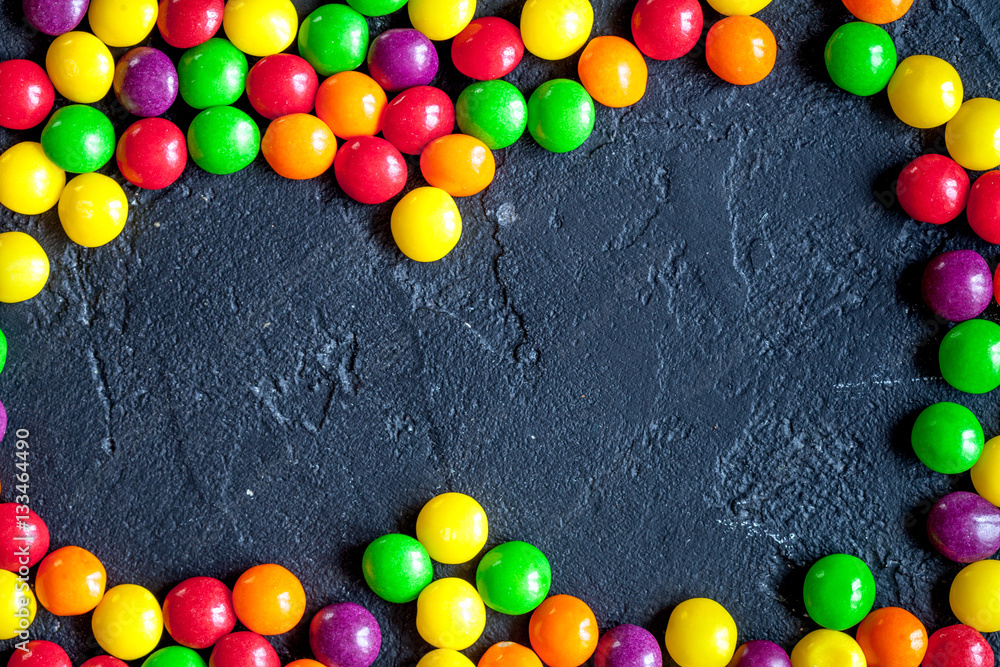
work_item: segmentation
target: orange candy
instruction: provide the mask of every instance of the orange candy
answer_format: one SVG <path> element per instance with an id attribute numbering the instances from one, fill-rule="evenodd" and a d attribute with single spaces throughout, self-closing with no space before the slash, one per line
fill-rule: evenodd
<path id="1" fill-rule="evenodd" d="M 238 619 L 251 631 L 261 635 L 269 636 L 282 634 L 292 629 L 302 618 L 306 605 L 306 596 L 301 584 L 295 575 L 280 565 L 266 564 L 254 567 L 246 571 L 237 581 L 233 589 L 233 606 Z"/>
<path id="2" fill-rule="evenodd" d="M 440 188 L 452 196 L 469 196 L 479 193 L 491 183 L 495 175 L 495 161 L 492 153 L 482 141 L 471 136 L 460 134 L 452 134 L 436 139 L 426 146 L 420 157 L 420 166 L 422 174 L 429 185 Z"/>
<path id="3" fill-rule="evenodd" d="M 300 659 L 292 662 L 284 667 L 325 667 L 323 664 L 317 661 L 309 659 Z"/>
<path id="4" fill-rule="evenodd" d="M 529 636 L 531 645 L 538 657 L 549 667 L 578 667 L 587 661 L 595 651 L 598 640 L 598 627 L 595 616 L 587 604 L 577 598 L 567 595 L 556 595 L 545 600 L 532 614 L 529 624 Z"/>
<path id="5" fill-rule="evenodd" d="M 332 165 L 336 154 L 337 144 L 334 134 L 324 122 L 312 115 L 303 113 L 297 113 L 280 117 L 270 123 L 262 140 L 261 148 L 266 160 L 275 172 L 286 178 L 298 180 L 314 178 L 326 172 Z"/>
<path id="6" fill-rule="evenodd" d="M 72 616 L 85 614 L 95 609 L 104 596 L 106 583 L 106 571 L 102 563 L 90 552 L 75 546 L 66 546 L 50 553 L 41 561 L 36 575 L 35 590 L 38 600 L 48 611 L 57 616 Z"/>
<path id="7" fill-rule="evenodd" d="M 581 82 L 590 95 L 598 102 L 609 107 L 622 107 L 634 104 L 642 98 L 646 90 L 648 71 L 644 58 L 637 48 L 630 41 L 614 36 L 603 36 L 592 39 L 584 50 L 579 61 L 578 71 Z"/>
<path id="8" fill-rule="evenodd" d="M 903 609 L 895 607 L 885 607 L 872 612 L 859 624 L 857 631 L 857 641 L 865 656 L 868 667 L 919 667 L 927 650 L 928 638 L 924 625 L 911 613 Z"/>
<path id="9" fill-rule="evenodd" d="M 324 81 L 318 90 L 316 101 L 316 114 L 327 124 L 337 137 L 344 139 L 360 136 L 375 136 L 381 129 L 381 120 L 387 101 L 385 92 L 371 77 L 356 71 L 350 70 L 335 74 Z"/>
<path id="10" fill-rule="evenodd" d="M 747 85 L 759 82 L 771 72 L 775 63 L 777 48 L 774 36 L 770 29 L 760 20 L 750 16 L 730 16 L 714 24 L 709 31 L 706 40 L 706 56 L 708 64 L 714 73 L 727 82 L 739 85 Z"/>
<path id="11" fill-rule="evenodd" d="M 477 667 L 542 667 L 542 663 L 536 654 L 530 649 L 514 642 L 505 641 L 495 644 L 488 649 L 479 660 Z"/>
<path id="12" fill-rule="evenodd" d="M 844 5 L 854 16 L 862 21 L 878 24 L 884 24 L 892 22 L 902 17 L 911 7 L 913 0 L 843 0 Z"/>

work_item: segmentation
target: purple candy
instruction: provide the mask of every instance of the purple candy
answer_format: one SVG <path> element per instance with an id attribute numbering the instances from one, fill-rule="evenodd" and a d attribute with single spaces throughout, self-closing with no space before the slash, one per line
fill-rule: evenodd
<path id="1" fill-rule="evenodd" d="M 416 86 L 428 85 L 436 75 L 439 64 L 438 54 L 431 40 L 416 29 L 391 29 L 382 33 L 372 41 L 367 58 L 367 63 L 371 77 L 384 89 L 390 92 L 399 91 Z"/>
<path id="2" fill-rule="evenodd" d="M 378 656 L 381 645 L 381 634 L 379 625 L 371 613 L 358 604 L 348 602 L 330 605 L 320 610 L 312 620 L 309 633 L 310 645 L 315 658 L 327 667 L 369 667 Z"/>
<path id="3" fill-rule="evenodd" d="M 6 432 L 7 424 L 7 415 L 4 406 L 0 402 L 0 440 L 1 442 Z"/>
<path id="4" fill-rule="evenodd" d="M 973 250 L 957 250 L 938 255 L 929 262 L 923 274 L 921 288 L 923 299 L 934 313 L 949 321 L 960 322 L 977 317 L 989 304 L 993 295 L 992 279 L 989 268 L 983 257 Z"/>
<path id="5" fill-rule="evenodd" d="M 74 30 L 80 23 L 86 14 L 89 7 L 89 0 L 23 0 L 22 7 L 26 19 L 32 27 L 47 35 L 57 36 Z"/>
<path id="6" fill-rule="evenodd" d="M 772 642 L 764 640 L 754 640 L 745 643 L 738 648 L 735 653 L 728 667 L 791 667 L 791 662 L 786 651 L 778 645 Z"/>
<path id="7" fill-rule="evenodd" d="M 927 521 L 927 532 L 934 547 L 947 558 L 960 563 L 970 563 L 989 558 L 1000 548 L 1000 510 L 988 501 L 976 494 L 967 492 L 953 492 L 939 499 L 932 508 Z"/>
<path id="8" fill-rule="evenodd" d="M 623 624 L 615 627 L 608 631 L 600 638 L 594 656 L 594 667 L 662 667 L 662 654 L 657 640 L 650 632 L 638 626 L 627 624 Z"/>
<path id="9" fill-rule="evenodd" d="M 113 86 L 116 96 L 123 107 L 136 116 L 145 117 L 153 117 L 161 115 L 169 109 L 175 100 L 178 92 L 178 76 L 175 66 L 167 55 L 158 49 L 147 47 L 140 47 L 129 50 L 122 58 L 116 67 Z"/>

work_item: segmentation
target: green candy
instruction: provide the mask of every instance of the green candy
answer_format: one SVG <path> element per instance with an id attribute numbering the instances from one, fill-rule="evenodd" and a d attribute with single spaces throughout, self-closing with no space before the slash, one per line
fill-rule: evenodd
<path id="1" fill-rule="evenodd" d="M 473 83 L 463 90 L 457 100 L 455 109 L 457 122 L 463 133 L 477 138 L 492 150 L 504 148 L 512 144 L 520 138 L 527 126 L 528 115 L 526 102 L 520 91 L 508 82 L 499 79 Z"/>
<path id="2" fill-rule="evenodd" d="M 911 434 L 911 441 L 915 454 L 930 469 L 943 474 L 957 474 L 970 470 L 978 460 L 984 447 L 984 434 L 980 423 L 972 411 L 961 405 L 950 402 L 939 402 L 926 407 L 916 419 Z"/>
<path id="3" fill-rule="evenodd" d="M 552 152 L 561 153 L 572 151 L 582 145 L 593 131 L 595 120 L 595 110 L 593 100 L 580 83 L 567 79 L 556 79 L 547 82 L 538 87 L 531 96 L 528 102 L 528 130 L 539 145 Z"/>
<path id="4" fill-rule="evenodd" d="M 212 38 L 207 41 L 186 51 L 182 56 L 177 66 L 180 95 L 187 104 L 196 109 L 204 109 L 216 106 L 223 106 L 235 103 L 243 93 L 248 72 L 248 63 L 245 55 L 227 40 L 220 38 Z"/>
<path id="5" fill-rule="evenodd" d="M 433 565 L 425 548 L 414 538 L 400 534 L 388 534 L 376 539 L 366 548 L 362 560 L 363 575 L 370 588 L 380 597 L 389 602 L 398 603 L 406 603 L 417 599 L 420 592 L 433 580 Z"/>
<path id="6" fill-rule="evenodd" d="M 861 96 L 868 96 L 881 91 L 886 87 L 895 70 L 897 63 L 897 53 L 891 37 L 884 29 L 879 26 L 863 22 L 852 22 L 843 25 L 834 32 L 827 43 L 824 53 L 824 57 L 828 73 L 835 84 L 846 91 Z"/>
<path id="7" fill-rule="evenodd" d="M 358 12 L 366 16 L 373 17 L 378 17 L 390 14 L 400 9 L 405 5 L 407 0 L 348 0 L 347 4 Z"/>
<path id="8" fill-rule="evenodd" d="M 875 582 L 869 567 L 857 557 L 845 554 L 833 554 L 818 560 L 807 572 L 803 590 L 804 601 L 809 616 L 822 627 L 839 631 L 848 629 L 859 623 L 872 610 L 876 589 Z"/>
<path id="9" fill-rule="evenodd" d="M 142 663 L 142 667 L 206 667 L 206 664 L 197 652 L 189 648 L 178 646 L 171 646 L 157 651 L 151 655 Z"/>
<path id="10" fill-rule="evenodd" d="M 476 570 L 476 586 L 486 606 L 502 614 L 517 615 L 531 612 L 547 597 L 551 582 L 551 566 L 545 555 L 533 545 L 520 541 L 510 541 L 491 549 L 481 560 Z"/>
<path id="11" fill-rule="evenodd" d="M 326 77 L 344 71 L 356 69 L 364 62 L 369 44 L 369 31 L 367 21 L 361 13 L 345 5 L 339 4 L 328 4 L 320 7 L 311 13 L 302 24 L 298 37 L 298 47 L 300 55 L 312 65 L 319 75 Z"/>
<path id="12" fill-rule="evenodd" d="M 990 321 L 979 319 L 971 319 L 956 325 L 945 336 L 940 345 L 939 352 L 939 364 L 943 378 L 953 387 L 963 392 L 979 394 L 988 392 L 1000 386 L 1000 326 Z"/>
<path id="13" fill-rule="evenodd" d="M 92 107 L 84 105 L 70 105 L 57 110 L 52 116 L 41 133 L 41 144 L 45 153 L 52 162 L 65 171 L 80 174 L 94 172 L 108 163 L 115 151 L 115 133 L 111 122 L 104 113 Z"/>
<path id="14" fill-rule="evenodd" d="M 251 164 L 259 152 L 261 139 L 258 126 L 247 114 L 240 110 L 229 106 L 220 106 L 204 110 L 197 115 L 189 127 L 187 135 L 188 146 L 191 157 L 198 166 L 210 173 L 222 175 L 236 172 Z"/>
<path id="15" fill-rule="evenodd" d="M 7 342 L 5 337 L 2 331 L 0 331 L 0 373 L 4 368 L 7 356 Z"/>

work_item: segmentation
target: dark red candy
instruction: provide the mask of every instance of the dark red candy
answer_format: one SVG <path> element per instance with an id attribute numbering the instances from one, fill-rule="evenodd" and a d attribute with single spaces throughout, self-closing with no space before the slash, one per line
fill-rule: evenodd
<path id="1" fill-rule="evenodd" d="M 30 129 L 42 123 L 48 115 L 54 104 L 54 89 L 44 69 L 35 63 L 27 60 L 10 60 L 0 63 L 0 127 L 16 130 Z"/>
<path id="2" fill-rule="evenodd" d="M 8 662 L 6 667 L 72 667 L 72 664 L 66 652 L 58 645 L 49 641 L 37 640 L 27 642 L 24 649 L 16 649 Z"/>
<path id="3" fill-rule="evenodd" d="M 904 167 L 897 182 L 897 196 L 900 204 L 906 213 L 916 221 L 934 224 L 944 224 L 956 218 L 965 208 L 970 192 L 970 180 L 965 170 L 952 159 L 942 155 L 928 154 L 917 158 Z"/>
<path id="4" fill-rule="evenodd" d="M 496 17 L 484 17 L 472 21 L 453 39 L 451 53 L 452 59 L 457 69 L 463 74 L 473 79 L 482 80 L 491 80 L 503 77 L 515 69 L 523 57 L 525 48 L 518 28 L 506 20 Z"/>
<path id="5" fill-rule="evenodd" d="M 14 503 L 0 504 L 0 569 L 16 572 L 23 567 L 31 567 L 38 563 L 48 551 L 50 540 L 49 532 L 45 523 L 34 511 Z M 28 510 L 24 513 L 17 510 Z"/>
<path id="6" fill-rule="evenodd" d="M 290 54 L 275 54 L 261 59 L 250 69 L 246 82 L 246 91 L 251 104 L 256 111 L 269 120 L 295 113 L 308 113 L 313 110 L 319 85 L 317 74 L 311 65 L 303 58 Z"/>
<path id="7" fill-rule="evenodd" d="M 647 56 L 656 60 L 669 60 L 679 58 L 689 53 L 700 38 L 703 26 L 703 14 L 699 0 L 639 0 L 633 12 L 631 22 L 633 38 L 639 50 Z"/>
<path id="8" fill-rule="evenodd" d="M 160 0 L 158 13 L 157 25 L 162 36 L 168 44 L 177 48 L 187 49 L 202 44 L 214 36 L 222 25 L 224 9 L 224 0 Z"/>
<path id="9" fill-rule="evenodd" d="M 173 122 L 160 118 L 148 118 L 136 122 L 124 132 L 117 145 L 116 158 L 120 172 L 132 184 L 145 189 L 155 190 L 165 188 L 174 183 L 182 174 L 187 162 L 187 147 L 184 134 Z"/>
<path id="10" fill-rule="evenodd" d="M 388 104 L 383 114 L 382 131 L 384 137 L 404 154 L 419 155 L 427 144 L 436 139 L 452 133 L 455 122 L 455 114 L 454 105 L 448 95 L 438 88 L 427 86 L 421 86 L 408 89 L 399 94 Z"/>
<path id="11" fill-rule="evenodd" d="M 334 164 L 336 180 L 344 192 L 354 200 L 367 204 L 378 204 L 387 201 L 401 192 L 406 183 L 407 169 L 404 159 L 399 151 L 388 141 L 379 137 L 361 136 L 347 140 L 338 152 Z"/>
<path id="12" fill-rule="evenodd" d="M 128 665 L 117 658 L 111 656 L 101 655 L 90 659 L 84 662 L 80 667 L 128 667 Z"/>
<path id="13" fill-rule="evenodd" d="M 164 624 L 168 633 L 178 644 L 195 649 L 205 649 L 213 646 L 222 638 L 232 632 L 237 620 L 233 606 L 231 590 L 219 580 L 208 577 L 195 577 L 182 582 L 170 591 L 164 600 L 163 607 Z"/>
<path id="14" fill-rule="evenodd" d="M 990 171 L 981 175 L 972 187 L 969 195 L 967 215 L 969 223 L 975 233 L 988 243 L 1000 244 L 1000 171 Z"/>
<path id="15" fill-rule="evenodd" d="M 969 626 L 958 624 L 939 629 L 929 637 L 926 652 L 921 667 L 994 667 L 994 653 L 989 644 L 978 631 Z"/>
<path id="16" fill-rule="evenodd" d="M 280 659 L 271 645 L 264 637 L 252 632 L 243 631 L 227 635 L 217 642 L 210 656 L 209 667 L 281 667 Z"/>

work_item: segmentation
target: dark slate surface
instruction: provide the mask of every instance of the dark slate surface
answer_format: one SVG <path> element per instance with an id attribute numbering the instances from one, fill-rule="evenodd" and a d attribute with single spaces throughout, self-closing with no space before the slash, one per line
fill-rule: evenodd
<path id="1" fill-rule="evenodd" d="M 458 249 L 442 262 L 420 266 L 399 256 L 387 232 L 391 204 L 369 208 L 345 200 L 330 176 L 305 184 L 281 180 L 260 160 L 237 176 L 213 177 L 193 167 L 167 192 L 128 191 L 133 205 L 127 230 L 109 247 L 85 251 L 66 240 L 54 212 L 31 219 L 0 211 L 0 229 L 22 229 L 38 237 L 52 258 L 52 279 L 40 298 L 0 310 L 12 352 L 0 388 L 13 428 L 30 429 L 33 507 L 49 522 L 55 546 L 81 544 L 104 559 L 111 583 L 140 582 L 161 596 L 181 579 L 202 573 L 233 581 L 243 569 L 261 562 L 280 562 L 302 576 L 312 611 L 348 598 L 370 606 L 383 625 L 382 665 L 409 665 L 427 649 L 414 631 L 414 607 L 383 604 L 365 589 L 358 567 L 363 545 L 385 531 L 411 532 L 421 503 L 445 489 L 471 493 L 491 517 L 491 544 L 514 538 L 536 542 L 553 560 L 554 591 L 575 594 L 591 603 L 602 626 L 633 621 L 661 633 L 672 605 L 689 596 L 715 597 L 732 611 L 743 638 L 771 638 L 789 647 L 810 629 L 799 587 L 807 564 L 828 552 L 849 551 L 871 563 L 878 585 L 877 604 L 908 606 L 932 628 L 952 623 L 946 589 L 959 568 L 932 552 L 922 530 L 929 501 L 950 490 L 971 488 L 967 475 L 951 478 L 926 471 L 908 449 L 908 429 L 916 411 L 933 400 L 960 400 L 979 413 L 988 436 L 997 433 L 997 396 L 963 397 L 941 381 L 934 358 L 943 328 L 920 303 L 917 286 L 924 261 L 941 249 L 977 248 L 994 262 L 998 253 L 973 238 L 964 219 L 942 228 L 913 223 L 891 205 L 891 178 L 908 159 L 943 146 L 941 131 L 920 132 L 895 121 L 884 95 L 859 100 L 829 84 L 820 57 L 827 36 L 849 16 L 834 0 L 777 0 L 758 15 L 773 28 L 781 48 L 775 72 L 760 85 L 737 89 L 712 77 L 699 48 L 681 61 L 651 64 L 647 96 L 631 110 L 598 109 L 597 131 L 570 155 L 547 154 L 527 138 L 498 154 L 498 179 L 483 195 L 459 201 L 466 228 Z M 901 56 L 924 52 L 945 57 L 960 69 L 969 97 L 996 94 L 999 8 L 989 0 L 920 0 L 891 30 Z M 49 39 L 25 29 L 16 0 L 5 0 L 0 13 L 0 58 L 43 58 Z M 95 651 L 87 617 L 60 621 L 41 611 L 34 636 L 61 642 L 79 660 Z M 548 77 L 575 75 L 576 59 L 546 64 L 530 56 L 509 79 L 527 93 Z M 526 640 L 527 619 L 491 616 L 483 639 L 468 653 L 475 659 L 494 640 Z M 631 4 L 597 1 L 595 33 L 627 36 Z M 286 660 L 307 655 L 305 624 L 275 643 Z M 4 498 L 10 500 L 14 459 L 9 433 L 0 460 Z M 477 12 L 516 19 L 520 2 L 482 4 Z M 448 64 L 437 82 L 455 96 L 466 82 Z M 371 23 L 373 33 L 407 23 L 402 13 Z M 0 132 L 0 147 L 39 135 Z M 192 114 L 179 103 L 171 115 L 184 127 Z M 110 98 L 119 132 L 130 123 Z M 301 17 L 320 3 L 298 2 Z M 438 571 L 472 573 L 475 564 Z M 411 160 L 411 186 L 421 182 Z"/>

